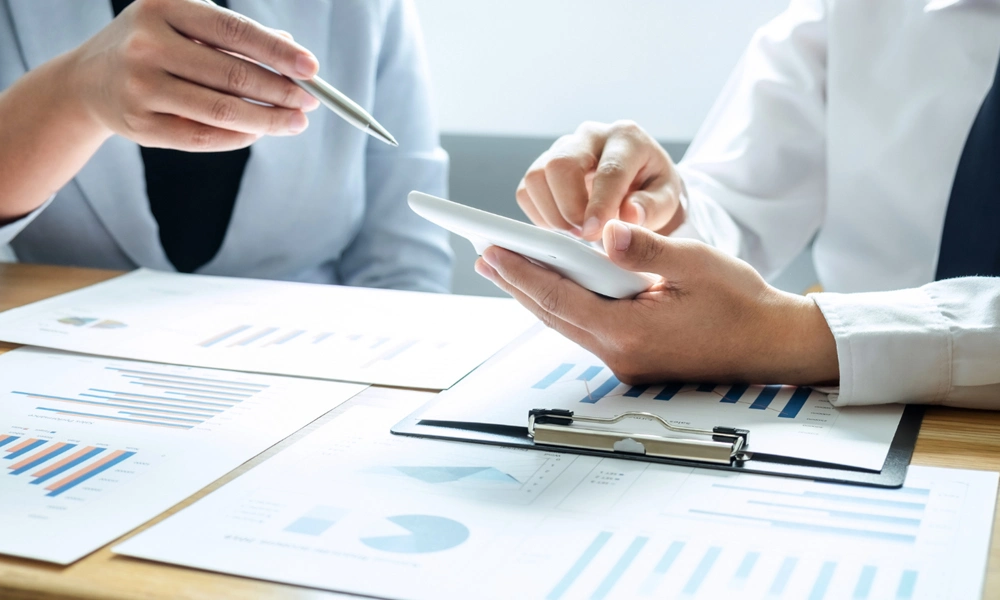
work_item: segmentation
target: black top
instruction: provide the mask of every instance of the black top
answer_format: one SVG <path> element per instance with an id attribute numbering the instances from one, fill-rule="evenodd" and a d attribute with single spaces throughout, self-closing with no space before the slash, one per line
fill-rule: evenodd
<path id="1" fill-rule="evenodd" d="M 997 72 L 969 133 L 956 172 L 943 228 L 936 280 L 967 276 L 1000 276 L 1000 63 Z"/>
<path id="2" fill-rule="evenodd" d="M 151 210 L 159 226 L 160 241 L 168 258 L 178 271 L 190 273 L 202 266 L 214 257 L 220 248 L 230 220 L 244 170 L 250 155 L 249 148 L 229 152 L 195 153 L 142 147 L 141 152 L 144 165 L 147 192 Z M 110 0 L 116 16 L 130 4 L 133 0 Z M 227 2 L 220 0 L 216 3 L 227 7 Z"/>

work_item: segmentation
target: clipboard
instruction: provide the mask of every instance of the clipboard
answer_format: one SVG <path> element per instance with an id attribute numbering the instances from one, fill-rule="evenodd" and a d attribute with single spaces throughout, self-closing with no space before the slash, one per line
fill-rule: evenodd
<path id="1" fill-rule="evenodd" d="M 425 420 L 421 416 L 433 408 L 435 399 L 391 428 L 392 434 L 559 452 L 755 474 L 782 476 L 828 482 L 897 489 L 903 485 L 924 413 L 923 407 L 912 405 L 905 408 L 881 470 L 870 470 L 830 463 L 752 452 L 752 431 L 725 427 L 702 430 L 674 427 L 653 413 L 621 414 L 612 418 L 597 418 L 586 415 L 585 411 L 550 410 L 540 407 L 525 415 L 525 427 L 453 421 Z M 658 420 L 671 435 L 654 436 L 630 432 L 627 423 L 634 418 Z"/>

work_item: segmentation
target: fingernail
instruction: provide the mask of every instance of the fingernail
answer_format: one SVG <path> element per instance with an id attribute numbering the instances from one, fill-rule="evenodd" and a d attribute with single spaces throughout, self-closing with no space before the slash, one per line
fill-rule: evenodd
<path id="1" fill-rule="evenodd" d="M 476 272 L 481 276 L 495 283 L 496 273 L 489 265 L 484 262 L 476 261 L 474 267 Z"/>
<path id="2" fill-rule="evenodd" d="M 496 267 L 496 262 L 494 253 L 488 248 L 481 256 L 484 261 L 491 267 Z"/>
<path id="3" fill-rule="evenodd" d="M 636 213 L 636 224 L 642 226 L 646 219 L 646 212 L 642 205 L 637 202 L 633 201 L 632 202 L 633 207 Z"/>
<path id="4" fill-rule="evenodd" d="M 309 93 L 300 90 L 300 106 L 303 111 L 311 112 L 320 106 L 320 101 Z"/>
<path id="5" fill-rule="evenodd" d="M 631 239 L 631 229 L 629 228 L 623 223 L 619 221 L 611 221 L 611 232 L 613 244 L 616 251 L 621 252 L 627 251 L 630 245 Z"/>
<path id="6" fill-rule="evenodd" d="M 312 78 L 318 70 L 318 62 L 316 58 L 308 54 L 299 54 L 296 59 L 295 69 L 298 75 L 303 78 Z"/>
<path id="7" fill-rule="evenodd" d="M 582 232 L 584 237 L 590 237 L 597 234 L 600 229 L 600 220 L 596 217 L 590 217 L 585 221 Z"/>
<path id="8" fill-rule="evenodd" d="M 308 126 L 308 119 L 304 113 L 295 111 L 289 119 L 288 126 L 288 131 L 293 134 L 298 134 L 305 130 Z"/>

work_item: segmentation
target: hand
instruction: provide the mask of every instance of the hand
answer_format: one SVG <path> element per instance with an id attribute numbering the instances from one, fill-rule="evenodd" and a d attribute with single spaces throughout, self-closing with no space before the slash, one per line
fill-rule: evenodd
<path id="1" fill-rule="evenodd" d="M 316 58 L 286 35 L 264 27 L 236 13 L 195 0 L 138 0 L 103 30 L 71 53 L 70 86 L 84 105 L 85 113 L 95 120 L 107 137 L 115 132 L 144 146 L 194 151 L 224 151 L 247 146 L 263 135 L 295 135 L 309 125 L 305 112 L 317 108 L 318 101 L 290 81 L 253 62 L 263 63 L 292 78 L 309 79 L 319 70 Z M 244 99 L 271 105 L 262 106 Z"/>
<path id="2" fill-rule="evenodd" d="M 668 154 L 651 136 L 634 123 L 621 120 L 613 124 L 584 123 L 572 134 L 559 139 L 532 164 L 517 188 L 516 196 L 518 204 L 529 218 L 538 226 L 567 231 L 591 241 L 599 240 L 605 224 L 614 217 L 667 235 L 683 222 L 680 198 L 685 192 L 684 184 Z"/>
<path id="3" fill-rule="evenodd" d="M 511 252 L 493 246 L 476 263 L 477 272 L 495 282 L 550 327 L 597 355 L 624 383 L 633 384 L 669 381 L 776 383 L 806 385 L 835 382 L 840 378 L 835 340 L 818 306 L 809 298 L 782 292 L 768 285 L 750 265 L 700 242 L 670 239 L 617 220 L 605 226 L 603 240 L 613 262 L 624 269 L 661 275 L 660 281 L 634 299 L 614 300 L 601 297 Z"/>

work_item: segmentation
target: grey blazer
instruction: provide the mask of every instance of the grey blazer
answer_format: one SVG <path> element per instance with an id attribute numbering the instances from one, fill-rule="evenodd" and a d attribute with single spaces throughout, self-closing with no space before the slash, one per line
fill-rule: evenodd
<path id="1" fill-rule="evenodd" d="M 413 214 L 406 205 L 405 196 L 412 188 L 443 196 L 446 191 L 447 155 L 441 150 L 429 100 L 428 81 L 416 14 L 410 0 L 230 0 L 231 8 L 268 26 L 289 31 L 319 58 L 322 76 L 364 106 L 397 137 L 401 147 L 395 149 L 374 140 L 323 108 L 311 113 L 309 130 L 297 137 L 262 139 L 253 145 L 227 234 L 217 255 L 198 273 L 446 292 L 450 283 L 451 256 L 446 233 Z M 140 266 L 167 271 L 174 269 L 162 249 L 145 190 L 144 169 L 137 144 L 115 136 L 106 142 L 72 181 L 33 214 L 0 229 L 0 246 L 10 244 L 22 262 L 129 269 Z M 81 44 L 113 19 L 109 0 L 0 0 L 0 89 L 5 89 L 29 70 Z"/>

